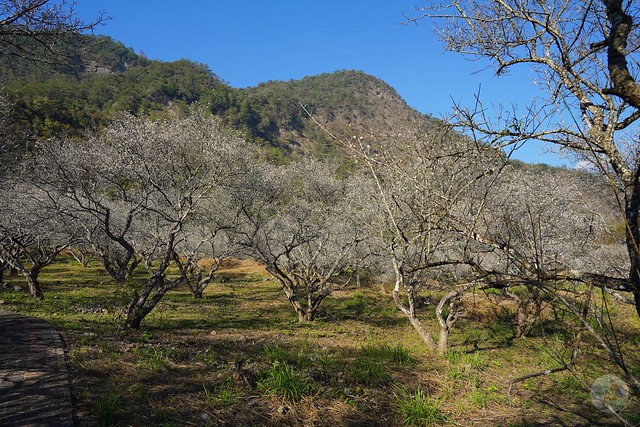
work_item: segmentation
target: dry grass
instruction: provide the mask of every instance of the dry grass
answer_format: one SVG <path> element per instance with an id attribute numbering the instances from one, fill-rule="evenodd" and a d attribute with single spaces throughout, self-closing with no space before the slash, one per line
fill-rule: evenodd
<path id="1" fill-rule="evenodd" d="M 467 313 L 451 334 L 451 352 L 442 358 L 427 353 L 413 330 L 397 311 L 383 286 L 335 292 L 323 305 L 317 322 L 298 324 L 281 291 L 260 266 L 248 261 L 227 262 L 201 300 L 194 300 L 186 289 L 171 293 L 143 323 L 142 331 L 123 331 L 119 327 L 127 293 L 110 282 L 95 262 L 86 270 L 67 259 L 42 274 L 46 300 L 40 304 L 29 299 L 25 291 L 15 292 L 12 287 L 23 283 L 20 278 L 10 278 L 7 287 L 0 289 L 5 308 L 48 319 L 61 331 L 67 345 L 79 424 L 83 426 L 103 425 L 164 426 L 201 425 L 222 426 L 384 426 L 403 425 L 396 391 L 401 389 L 411 393 L 420 387 L 430 399 L 436 400 L 447 421 L 441 423 L 460 426 L 511 425 L 617 425 L 620 421 L 597 410 L 590 402 L 589 390 L 567 373 L 533 379 L 514 385 L 511 404 L 507 399 L 508 381 L 517 376 L 555 366 L 554 356 L 561 350 L 551 323 L 527 338 L 515 338 L 509 308 L 496 306 L 480 293 L 467 300 Z M 260 386 L 273 365 L 286 363 L 297 377 L 309 384 L 298 401 L 291 401 Z M 578 364 L 579 377 L 588 384 L 605 373 L 615 373 L 605 354 L 586 342 Z M 635 366 L 640 366 L 640 323 L 626 307 L 616 307 L 624 332 L 626 350 Z M 399 347 L 410 355 L 412 363 L 395 363 L 387 349 Z M 638 402 L 633 400 L 623 414 L 633 419 L 638 410 Z"/>

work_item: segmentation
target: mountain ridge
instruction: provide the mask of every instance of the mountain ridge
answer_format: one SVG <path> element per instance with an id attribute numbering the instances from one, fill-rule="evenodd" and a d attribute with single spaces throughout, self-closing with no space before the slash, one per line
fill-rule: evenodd
<path id="1" fill-rule="evenodd" d="M 205 105 L 228 125 L 244 133 L 247 138 L 268 148 L 277 156 L 316 155 L 321 157 L 339 155 L 339 150 L 314 121 L 338 133 L 365 135 L 397 133 L 432 125 L 438 121 L 411 108 L 389 84 L 378 78 L 356 70 L 344 70 L 286 81 L 270 81 L 246 88 L 232 88 L 206 66 L 186 59 L 170 62 L 151 60 L 107 36 L 82 35 L 69 40 L 65 48 L 67 62 L 54 66 L 17 61 L 0 63 L 1 68 L 14 71 L 5 74 L 3 96 L 12 108 L 8 113 L 12 132 L 38 139 L 57 137 L 84 138 L 86 134 L 97 131 L 120 112 L 128 111 L 135 115 L 158 117 L 169 114 L 183 114 L 188 106 L 196 102 Z"/>

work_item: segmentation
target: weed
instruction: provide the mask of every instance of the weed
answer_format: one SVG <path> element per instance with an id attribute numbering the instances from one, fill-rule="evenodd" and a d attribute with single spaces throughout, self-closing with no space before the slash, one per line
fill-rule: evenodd
<path id="1" fill-rule="evenodd" d="M 469 397 L 472 404 L 477 407 L 483 409 L 487 407 L 489 401 L 491 400 L 488 391 L 478 387 L 474 387 L 470 393 Z"/>
<path id="2" fill-rule="evenodd" d="M 271 347 L 267 346 L 263 347 L 263 352 L 267 358 L 271 363 L 280 362 L 286 362 L 290 357 L 289 353 L 278 344 L 277 343 Z"/>
<path id="3" fill-rule="evenodd" d="M 484 359 L 478 351 L 474 352 L 474 353 L 465 355 L 464 360 L 470 367 L 479 371 L 483 371 L 486 367 L 486 363 L 485 363 Z"/>
<path id="4" fill-rule="evenodd" d="M 307 367 L 311 364 L 313 355 L 309 356 L 309 347 L 308 343 L 305 343 L 296 351 L 292 349 L 285 349 L 276 343 L 273 347 L 263 346 L 263 351 L 270 363 L 281 362 L 286 362 L 298 366 Z"/>
<path id="5" fill-rule="evenodd" d="M 225 382 L 216 389 L 216 393 L 211 393 L 203 383 L 203 390 L 206 401 L 211 408 L 226 408 L 235 405 L 238 401 L 238 395 L 233 386 L 230 380 L 227 379 Z"/>
<path id="6" fill-rule="evenodd" d="M 99 398 L 95 404 L 95 410 L 98 417 L 98 422 L 101 427 L 116 425 L 120 411 L 120 396 L 110 393 L 105 396 Z"/>
<path id="7" fill-rule="evenodd" d="M 626 418 L 626 420 L 630 425 L 635 426 L 640 425 L 640 412 L 639 412 L 628 415 Z"/>
<path id="8" fill-rule="evenodd" d="M 455 364 L 459 363 L 462 358 L 464 357 L 464 353 L 457 351 L 452 351 L 451 352 L 447 352 L 444 356 L 447 360 L 453 364 Z"/>
<path id="9" fill-rule="evenodd" d="M 448 353 L 445 357 L 450 361 L 452 365 L 449 371 L 449 377 L 453 379 L 461 379 L 467 374 L 470 369 L 474 369 L 478 371 L 482 371 L 486 369 L 487 365 L 483 356 L 477 351 L 473 353 L 455 352 Z"/>
<path id="10" fill-rule="evenodd" d="M 129 396 L 141 401 L 144 400 L 148 400 L 152 394 L 148 387 L 143 384 L 138 382 L 131 385 L 128 390 L 128 394 Z"/>
<path id="11" fill-rule="evenodd" d="M 483 341 L 483 335 L 484 335 L 482 331 L 474 327 L 470 327 L 465 329 L 463 334 L 462 341 L 463 345 L 472 345 L 475 350 L 479 347 L 479 343 Z"/>
<path id="12" fill-rule="evenodd" d="M 362 353 L 364 356 L 382 361 L 389 361 L 397 365 L 405 365 L 413 363 L 414 361 L 408 349 L 399 344 L 394 347 L 393 347 L 386 344 L 378 346 L 366 346 L 362 348 Z"/>
<path id="13" fill-rule="evenodd" d="M 230 383 L 224 383 L 218 390 L 218 394 L 217 398 L 220 406 L 223 407 L 229 407 L 234 405 L 238 400 L 237 394 L 233 388 Z"/>
<path id="14" fill-rule="evenodd" d="M 347 312 L 356 317 L 365 314 L 369 314 L 373 304 L 371 298 L 359 291 L 357 291 L 352 294 L 351 298 L 346 301 L 345 306 Z"/>
<path id="15" fill-rule="evenodd" d="M 367 386 L 372 386 L 381 384 L 387 382 L 389 378 L 389 374 L 383 365 L 382 365 L 376 360 L 365 357 L 359 357 L 346 367 L 346 376 L 352 381 Z"/>
<path id="16" fill-rule="evenodd" d="M 498 316 L 497 318 L 489 322 L 487 326 L 490 333 L 491 340 L 497 345 L 502 346 L 510 345 L 516 335 L 513 320 L 513 316 Z"/>
<path id="17" fill-rule="evenodd" d="M 141 341 L 148 342 L 152 340 L 153 340 L 153 333 L 152 333 L 148 331 L 143 331 L 141 335 L 140 336 Z"/>
<path id="18" fill-rule="evenodd" d="M 466 369 L 453 366 L 448 370 L 447 375 L 450 379 L 458 381 L 464 379 L 468 377 L 467 371 Z"/>
<path id="19" fill-rule="evenodd" d="M 323 351 L 324 352 L 314 353 L 311 357 L 311 361 L 316 363 L 315 364 L 321 367 L 325 369 L 325 370 L 329 370 L 333 369 L 336 365 L 336 360 L 329 352 Z"/>
<path id="20" fill-rule="evenodd" d="M 258 384 L 258 388 L 264 392 L 281 396 L 284 399 L 293 402 L 298 402 L 305 393 L 311 390 L 311 385 L 306 379 L 296 375 L 292 367 L 286 363 L 282 362 L 274 362 Z"/>
<path id="21" fill-rule="evenodd" d="M 564 394 L 575 396 L 584 401 L 589 399 L 589 394 L 586 390 L 584 385 L 573 375 L 567 375 L 557 380 L 558 385 Z"/>
<path id="22" fill-rule="evenodd" d="M 166 351 L 160 348 L 150 347 L 152 348 L 136 348 L 132 351 L 139 356 L 137 365 L 145 369 L 152 371 L 159 371 L 166 370 L 169 366 L 169 360 L 168 362 L 169 355 Z"/>
<path id="23" fill-rule="evenodd" d="M 402 416 L 403 424 L 407 426 L 426 426 L 441 425 L 448 422 L 448 418 L 440 409 L 440 401 L 437 399 L 432 400 L 425 394 L 420 386 L 412 393 L 404 389 L 400 389 L 394 395 L 396 399 L 399 414 Z"/>

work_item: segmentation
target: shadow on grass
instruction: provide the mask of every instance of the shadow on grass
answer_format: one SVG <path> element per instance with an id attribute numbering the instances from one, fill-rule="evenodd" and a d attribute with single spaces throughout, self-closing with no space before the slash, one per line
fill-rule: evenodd
<path id="1" fill-rule="evenodd" d="M 570 426 L 582 425 L 587 426 L 615 427 L 623 425 L 622 421 L 614 415 L 607 413 L 596 408 L 588 402 L 583 405 L 569 409 L 560 404 L 555 400 L 547 398 L 535 399 L 539 403 L 551 409 L 555 413 L 552 417 L 552 423 L 547 425 Z M 579 420 L 577 425 L 575 419 Z M 535 424 L 527 424 L 530 425 L 537 425 Z"/>
<path id="2" fill-rule="evenodd" d="M 328 323 L 333 322 L 338 323 L 344 321 L 356 321 L 376 327 L 389 328 L 405 325 L 407 321 L 400 313 L 396 307 L 392 304 L 389 296 L 372 293 L 366 293 L 360 290 L 355 290 L 350 295 L 337 298 L 328 298 L 320 309 L 317 317 Z"/>

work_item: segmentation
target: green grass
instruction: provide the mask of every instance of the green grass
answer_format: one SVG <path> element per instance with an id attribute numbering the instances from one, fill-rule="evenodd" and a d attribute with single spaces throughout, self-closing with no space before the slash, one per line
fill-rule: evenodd
<path id="1" fill-rule="evenodd" d="M 280 362 L 285 362 L 291 358 L 291 353 L 283 348 L 277 343 L 272 346 L 265 346 L 263 349 L 264 354 L 271 363 Z"/>
<path id="2" fill-rule="evenodd" d="M 407 365 L 415 362 L 409 350 L 405 348 L 401 343 L 393 346 L 386 344 L 381 345 L 371 345 L 363 347 L 361 351 L 362 351 L 363 356 L 381 361 L 387 361 L 397 365 Z"/>
<path id="3" fill-rule="evenodd" d="M 239 403 L 239 394 L 235 389 L 230 379 L 228 379 L 215 388 L 214 392 L 211 392 L 203 383 L 203 393 L 206 401 L 211 408 L 229 408 Z"/>
<path id="4" fill-rule="evenodd" d="M 112 426 L 117 424 L 120 412 L 121 414 L 120 404 L 121 396 L 114 394 L 108 394 L 96 400 L 95 407 L 95 411 L 98 419 L 98 423 L 101 427 Z"/>
<path id="5" fill-rule="evenodd" d="M 258 389 L 266 393 L 277 395 L 290 402 L 298 402 L 304 395 L 312 390 L 311 385 L 307 379 L 297 374 L 288 363 L 274 362 L 268 370 L 262 376 L 258 384 Z"/>
<path id="6" fill-rule="evenodd" d="M 13 283 L 26 288 L 21 276 L 7 278 L 8 286 L 0 286 L 1 308 L 48 320 L 61 332 L 67 347 L 77 399 L 75 408 L 80 425 L 265 425 L 311 425 L 335 427 L 341 425 L 471 425 L 476 420 L 495 419 L 497 413 L 503 425 L 541 425 L 552 419 L 567 425 L 586 424 L 584 413 L 613 425 L 617 420 L 594 409 L 586 390 L 564 373 L 525 381 L 513 388 L 511 406 L 501 385 L 518 376 L 557 366 L 545 351 L 561 351 L 565 340 L 556 340 L 550 332 L 564 333 L 563 325 L 551 315 L 539 323 L 544 332 L 514 339 L 512 307 L 497 307 L 480 295 L 468 303 L 467 312 L 450 333 L 450 352 L 442 358 L 428 352 L 414 330 L 393 304 L 389 290 L 379 286 L 338 291 L 323 304 L 319 320 L 300 325 L 277 283 L 263 279 L 261 268 L 242 260 L 220 273 L 229 279 L 224 283 L 211 283 L 202 300 L 195 300 L 186 288 L 170 291 L 143 323 L 140 332 L 121 329 L 130 289 L 116 286 L 95 262 L 85 269 L 65 260 L 43 270 L 41 277 L 46 299 L 40 303 L 31 299 L 26 291 L 13 291 Z M 640 362 L 640 325 L 630 307 L 620 305 L 615 313 L 628 363 L 636 373 Z M 595 379 L 612 368 L 604 352 L 585 335 L 577 367 L 583 377 Z M 437 321 L 428 306 L 419 313 L 427 330 L 438 331 Z M 640 410 L 637 400 L 631 400 L 623 415 L 633 419 Z M 561 412 L 543 402 L 552 402 L 565 409 Z M 210 418 L 206 422 L 200 418 L 205 412 Z"/>
<path id="7" fill-rule="evenodd" d="M 479 408 L 487 408 L 488 404 L 491 400 L 490 392 L 482 388 L 478 387 L 473 387 L 469 395 L 470 400 L 473 405 Z"/>
<path id="8" fill-rule="evenodd" d="M 152 347 L 137 347 L 133 349 L 133 353 L 137 356 L 137 366 L 143 369 L 151 371 L 164 371 L 170 368 L 173 363 L 179 358 L 179 351 L 176 349 L 170 349 L 154 346 Z"/>
<path id="9" fill-rule="evenodd" d="M 402 388 L 397 391 L 395 395 L 398 413 L 401 415 L 403 424 L 407 426 L 424 427 L 442 425 L 449 422 L 448 417 L 444 414 L 440 408 L 441 404 L 439 400 L 429 398 L 420 386 L 412 392 Z"/>
<path id="10" fill-rule="evenodd" d="M 388 370 L 380 361 L 364 356 L 360 356 L 346 366 L 346 376 L 351 382 L 366 386 L 374 386 L 387 383 L 390 378 Z"/>
<path id="11" fill-rule="evenodd" d="M 574 375 L 570 374 L 566 374 L 557 378 L 556 382 L 560 390 L 561 390 L 565 393 L 573 395 L 581 399 L 587 400 L 590 398 L 589 391 L 585 387 Z"/>

